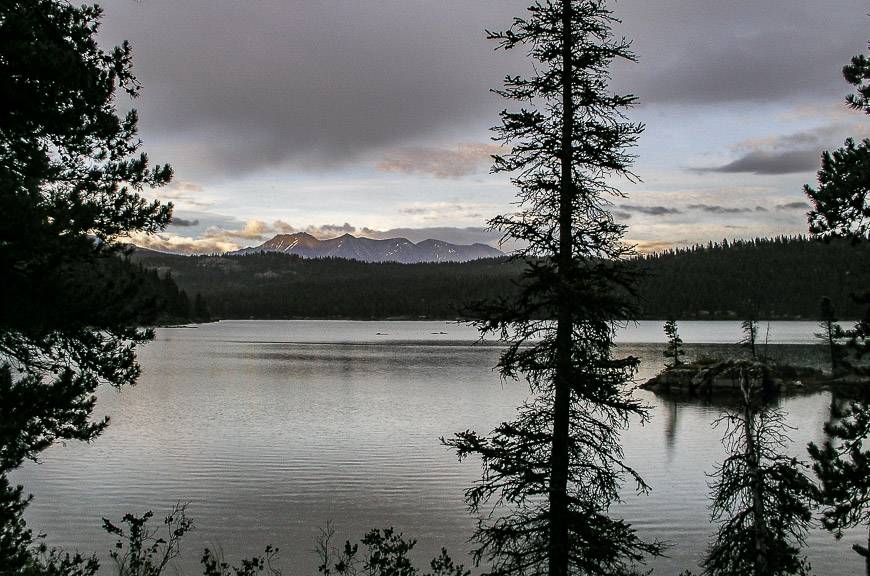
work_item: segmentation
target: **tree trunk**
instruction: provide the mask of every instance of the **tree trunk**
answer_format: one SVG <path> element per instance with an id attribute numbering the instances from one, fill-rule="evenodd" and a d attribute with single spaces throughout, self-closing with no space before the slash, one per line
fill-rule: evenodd
<path id="1" fill-rule="evenodd" d="M 741 385 L 744 397 L 744 431 L 746 438 L 746 454 L 751 484 L 751 494 L 754 524 L 755 542 L 755 553 L 754 576 L 768 576 L 768 565 L 766 534 L 767 532 L 763 499 L 763 479 L 760 473 L 760 456 L 755 439 L 754 420 L 750 384 L 748 377 L 745 373 L 741 373 Z"/>
<path id="2" fill-rule="evenodd" d="M 560 298 L 558 314 L 556 364 L 553 418 L 553 437 L 551 457 L 551 472 L 549 492 L 550 504 L 550 531 L 549 576 L 567 576 L 569 563 L 568 502 L 567 486 L 569 462 L 570 405 L 573 337 L 572 303 L 566 298 Z M 573 261 L 573 248 L 572 219 L 573 195 L 572 159 L 573 131 L 572 54 L 573 50 L 571 31 L 572 11 L 571 0 L 563 0 L 562 29 L 562 85 L 563 109 L 561 145 L 560 206 L 559 216 L 560 238 L 558 261 L 558 281 L 561 286 L 566 287 Z"/>

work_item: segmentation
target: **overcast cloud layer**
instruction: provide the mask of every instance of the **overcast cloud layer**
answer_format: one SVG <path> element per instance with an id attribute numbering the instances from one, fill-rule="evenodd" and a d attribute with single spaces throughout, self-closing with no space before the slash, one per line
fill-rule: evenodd
<path id="1" fill-rule="evenodd" d="M 468 123 L 493 123 L 501 102 L 489 92 L 506 73 L 526 70 L 522 53 L 498 54 L 484 38 L 484 29 L 504 27 L 528 2 L 511 0 L 381 0 L 370 2 L 259 0 L 248 2 L 237 0 L 113 0 L 107 7 L 103 37 L 113 42 L 128 37 L 134 45 L 137 72 L 145 87 L 139 107 L 148 133 L 197 145 L 194 154 L 212 169 L 253 170 L 290 159 L 311 166 L 350 162 L 375 150 L 443 130 L 456 130 Z M 624 0 L 615 6 L 625 24 L 619 29 L 633 39 L 642 63 L 618 68 L 616 83 L 641 96 L 645 105 L 689 103 L 706 106 L 737 102 L 798 101 L 842 96 L 838 70 L 867 41 L 867 3 L 862 0 L 838 0 L 834 3 L 803 0 Z"/>
<path id="2" fill-rule="evenodd" d="M 296 209 L 294 226 L 311 225 L 318 216 L 305 217 L 304 199 L 291 193 L 267 198 L 250 192 L 264 173 L 279 179 L 316 179 L 325 174 L 362 172 L 370 189 L 381 181 L 404 185 L 402 202 L 445 203 L 445 194 L 462 195 L 466 202 L 508 206 L 508 185 L 482 199 L 467 196 L 478 193 L 469 179 L 485 175 L 493 150 L 487 130 L 505 103 L 490 92 L 506 73 L 525 73 L 528 65 L 522 52 L 494 52 L 483 30 L 504 28 L 529 2 L 513 0 L 380 0 L 362 3 L 333 0 L 107 0 L 102 36 L 105 45 L 129 38 L 134 48 L 135 68 L 144 88 L 137 103 L 145 147 L 156 161 L 171 161 L 187 188 L 170 191 L 189 200 L 188 209 L 240 210 L 269 222 L 281 201 Z M 738 136 L 704 165 L 677 151 L 697 145 L 663 133 L 670 127 L 652 124 L 644 137 L 657 150 L 674 147 L 668 166 L 656 158 L 653 169 L 673 172 L 667 185 L 689 173 L 702 180 L 684 187 L 701 189 L 710 177 L 813 175 L 820 147 L 836 145 L 849 130 L 841 118 L 820 125 L 821 111 L 838 104 L 847 90 L 839 71 L 869 40 L 866 0 L 811 1 L 807 0 L 623 0 L 613 5 L 624 23 L 617 31 L 633 39 L 641 63 L 617 65 L 613 85 L 641 96 L 640 119 L 656 119 L 656 114 L 699 119 L 713 123 L 725 112 L 735 117 L 762 109 L 807 110 L 806 128 L 814 137 L 741 144 Z M 358 221 L 362 227 L 378 225 L 370 210 L 361 216 L 354 199 L 334 215 L 335 221 Z M 633 199 L 621 212 L 652 216 L 672 216 L 676 213 L 647 208 Z M 191 219 L 180 218 L 171 233 L 196 228 Z M 389 208 L 389 197 L 376 197 L 385 209 L 401 215 L 402 207 Z M 469 227 L 470 221 L 442 221 L 458 229 Z M 478 227 L 494 212 L 477 218 Z"/>

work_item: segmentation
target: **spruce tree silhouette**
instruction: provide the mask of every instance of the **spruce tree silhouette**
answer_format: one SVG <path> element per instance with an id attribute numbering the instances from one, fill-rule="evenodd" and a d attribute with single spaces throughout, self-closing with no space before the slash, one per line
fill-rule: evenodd
<path id="1" fill-rule="evenodd" d="M 863 525 L 868 529 L 867 545 L 855 544 L 852 548 L 865 559 L 866 573 L 870 576 L 870 463 L 870 449 L 863 449 L 870 434 L 870 395 L 865 388 L 861 398 L 852 402 L 840 413 L 834 413 L 824 428 L 831 438 L 820 447 L 811 443 L 808 450 L 814 461 L 814 468 L 822 484 L 823 525 L 840 538 L 845 528 Z M 870 138 L 857 143 L 848 138 L 843 147 L 833 152 L 823 152 L 817 188 L 805 186 L 804 190 L 813 203 L 813 210 L 808 214 L 810 230 L 814 237 L 827 240 L 843 236 L 858 244 L 870 240 L 870 205 L 867 200 L 870 189 Z M 870 59 L 860 53 L 843 70 L 844 79 L 856 88 L 856 92 L 846 97 L 846 102 L 852 108 L 870 115 Z M 844 331 L 850 351 L 859 360 L 867 353 L 867 338 L 870 333 L 870 308 L 852 329 Z M 865 304 L 870 303 L 870 291 L 855 298 Z M 866 368 L 851 363 L 850 370 L 866 372 Z"/>
<path id="2" fill-rule="evenodd" d="M 683 341 L 679 335 L 677 323 L 675 319 L 668 319 L 665 323 L 663 328 L 668 340 L 667 348 L 663 355 L 672 361 L 671 367 L 677 367 L 684 363 L 680 357 L 686 355 L 683 346 Z"/>
<path id="3" fill-rule="evenodd" d="M 463 458 L 472 454 L 482 458 L 483 478 L 465 494 L 471 511 L 480 515 L 475 560 L 490 563 L 492 574 L 625 574 L 660 546 L 642 541 L 627 522 L 607 515 L 626 477 L 641 491 L 648 489 L 638 473 L 624 463 L 618 436 L 632 418 L 646 418 L 646 408 L 627 391 L 639 360 L 613 356 L 613 337 L 619 320 L 633 317 L 629 296 L 634 290 L 635 274 L 622 262 L 632 251 L 621 242 L 624 229 L 607 210 L 608 198 L 622 194 L 608 182 L 611 176 L 632 178 L 628 148 L 634 144 L 643 127 L 626 120 L 623 111 L 635 102 L 635 97 L 608 92 L 608 68 L 613 60 L 634 60 L 627 41 L 613 38 L 614 17 L 603 0 L 555 0 L 534 3 L 507 31 L 488 34 L 503 49 L 527 49 L 534 71 L 530 77 L 508 76 L 498 94 L 526 106 L 517 111 L 503 111 L 495 137 L 512 150 L 509 154 L 495 157 L 494 171 L 510 173 L 520 201 L 519 211 L 490 221 L 508 237 L 528 244 L 516 257 L 526 260 L 520 296 L 481 307 L 480 331 L 497 334 L 510 344 L 497 365 L 504 378 L 528 378 L 533 395 L 519 410 L 515 420 L 501 424 L 489 437 L 468 430 L 445 442 Z"/>
<path id="4" fill-rule="evenodd" d="M 57 0 L 11 0 L 0 3 L 0 135 L 0 301 L 0 541 L 0 565 L 12 572 L 38 573 L 62 568 L 63 559 L 38 554 L 29 548 L 34 540 L 20 516 L 26 503 L 20 488 L 11 487 L 5 475 L 26 459 L 33 460 L 57 439 L 93 440 L 109 422 L 91 419 L 96 388 L 103 383 L 117 387 L 132 384 L 139 374 L 134 346 L 151 338 L 151 332 L 137 328 L 158 312 L 158 306 L 143 306 L 135 275 L 120 275 L 110 272 L 121 249 L 115 242 L 119 236 L 133 231 L 152 232 L 162 229 L 170 219 L 171 207 L 142 199 L 140 189 L 166 184 L 173 174 L 169 166 L 149 167 L 147 156 L 138 153 L 135 110 L 120 117 L 114 100 L 117 89 L 134 98 L 140 88 L 131 70 L 131 49 L 127 43 L 104 52 L 96 42 L 101 12 L 97 6 L 77 6 Z M 91 565 L 81 557 L 61 573 L 87 572 Z"/>

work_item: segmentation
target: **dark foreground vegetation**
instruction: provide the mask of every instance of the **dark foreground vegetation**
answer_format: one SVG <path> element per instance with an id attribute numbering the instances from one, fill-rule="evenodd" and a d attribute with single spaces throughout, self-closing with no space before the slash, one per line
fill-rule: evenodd
<path id="1" fill-rule="evenodd" d="M 368 263 L 339 259 L 306 259 L 278 253 L 265 253 L 242 256 L 182 256 L 137 249 L 134 260 L 164 276 L 168 273 L 187 294 L 202 294 L 213 316 L 225 319 L 343 318 L 366 319 L 395 317 L 449 319 L 470 315 L 469 304 L 516 296 L 524 262 L 505 258 L 480 260 L 466 263 Z M 645 272 L 637 281 L 639 318 L 726 319 L 754 317 L 760 319 L 819 319 L 819 301 L 829 296 L 840 318 L 858 318 L 864 309 L 850 297 L 870 284 L 870 246 L 842 241 L 821 242 L 797 237 L 714 243 L 639 257 L 629 265 Z"/>

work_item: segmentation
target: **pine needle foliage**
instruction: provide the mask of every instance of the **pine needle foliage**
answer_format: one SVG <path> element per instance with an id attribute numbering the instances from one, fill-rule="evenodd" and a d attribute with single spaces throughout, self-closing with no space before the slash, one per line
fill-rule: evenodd
<path id="1" fill-rule="evenodd" d="M 822 524 L 839 539 L 846 529 L 864 525 L 868 531 L 866 545 L 855 543 L 852 550 L 865 558 L 867 573 L 870 574 L 870 449 L 866 441 L 870 433 L 870 400 L 853 400 L 844 407 L 835 407 L 831 421 L 825 424 L 825 431 L 829 438 L 820 446 L 812 442 L 808 447 L 813 463 L 813 468 L 821 483 Z"/>
<path id="2" fill-rule="evenodd" d="M 163 230 L 171 218 L 171 206 L 144 199 L 142 190 L 167 184 L 173 173 L 168 165 L 151 166 L 138 138 L 136 111 L 119 112 L 116 95 L 137 96 L 140 87 L 132 72 L 132 50 L 127 42 L 105 51 L 96 43 L 102 11 L 98 6 L 78 6 L 62 0 L 3 0 L 0 4 L 0 166 L 0 398 L 0 565 L 10 574 L 88 574 L 96 570 L 94 559 L 55 555 L 45 549 L 24 525 L 22 491 L 9 485 L 6 474 L 58 440 L 92 440 L 104 430 L 108 420 L 92 420 L 96 389 L 101 385 L 120 387 L 134 383 L 140 372 L 135 356 L 135 346 L 152 338 L 152 331 L 139 328 L 155 317 L 159 307 L 145 302 L 132 270 L 117 275 L 121 246 L 115 241 L 131 233 Z"/>
<path id="3" fill-rule="evenodd" d="M 664 353 L 665 357 L 671 360 L 670 367 L 677 367 L 683 364 L 681 357 L 685 355 L 683 347 L 683 341 L 679 334 L 676 320 L 670 319 L 664 323 L 663 329 L 668 339 L 667 348 Z"/>
<path id="4" fill-rule="evenodd" d="M 851 403 L 845 411 L 832 413 L 832 419 L 824 428 L 830 439 L 821 446 L 810 444 L 809 450 L 814 462 L 814 468 L 822 484 L 823 524 L 839 538 L 845 528 L 863 525 L 868 529 L 867 546 L 856 544 L 852 548 L 865 559 L 866 574 L 870 575 L 870 466 L 870 451 L 865 449 L 870 433 L 870 404 L 866 397 Z M 809 216 L 810 231 L 815 237 L 826 240 L 837 237 L 847 238 L 856 244 L 870 240 L 870 205 L 867 200 L 870 189 L 870 138 L 856 144 L 851 138 L 837 151 L 823 153 L 817 188 L 805 186 L 805 192 L 814 204 Z M 870 114 L 870 59 L 859 53 L 843 69 L 843 78 L 857 90 L 845 99 L 850 108 Z M 840 362 L 853 372 L 866 372 L 866 368 L 852 364 L 853 360 L 860 361 L 868 352 L 867 338 L 870 333 L 870 306 L 852 329 L 843 331 L 851 358 Z M 858 304 L 870 305 L 870 291 L 853 297 Z"/>
<path id="5" fill-rule="evenodd" d="M 512 421 L 501 424 L 488 437 L 468 430 L 445 442 L 463 458 L 474 455 L 482 460 L 483 478 L 465 493 L 470 510 L 481 518 L 475 535 L 475 561 L 487 564 L 493 575 L 631 574 L 647 555 L 659 553 L 660 546 L 642 541 L 627 522 L 608 515 L 623 482 L 629 480 L 642 492 L 648 488 L 638 473 L 624 462 L 619 435 L 631 422 L 647 418 L 647 408 L 629 394 L 638 359 L 616 356 L 613 349 L 614 332 L 620 322 L 633 317 L 634 272 L 621 263 L 633 252 L 622 241 L 624 226 L 615 223 L 608 209 L 612 198 L 623 195 L 611 182 L 617 177 L 632 179 L 630 149 L 644 128 L 624 115 L 637 98 L 608 91 L 609 67 L 614 60 L 635 60 L 627 40 L 613 37 L 614 17 L 603 0 L 536 1 L 507 31 L 488 33 L 501 50 L 525 49 L 533 65 L 529 76 L 507 76 L 498 94 L 519 104 L 519 109 L 503 111 L 494 136 L 511 152 L 494 157 L 494 171 L 509 173 L 518 193 L 517 212 L 492 219 L 491 225 L 526 246 L 514 256 L 526 263 L 519 296 L 480 307 L 480 332 L 496 335 L 509 344 L 497 366 L 504 379 L 527 379 L 532 393 Z"/>
<path id="6" fill-rule="evenodd" d="M 856 241 L 866 239 L 870 233 L 870 205 L 867 200 L 870 189 L 870 139 L 864 139 L 856 143 L 854 139 L 850 138 L 845 141 L 844 146 L 832 152 L 826 150 L 821 157 L 821 167 L 818 173 L 818 186 L 814 188 L 806 184 L 804 191 L 813 204 L 809 216 L 810 231 L 814 237 L 825 239 L 837 237 L 848 237 Z M 843 69 L 843 78 L 857 90 L 845 98 L 850 108 L 870 114 L 870 61 L 863 53 L 854 57 Z"/>

